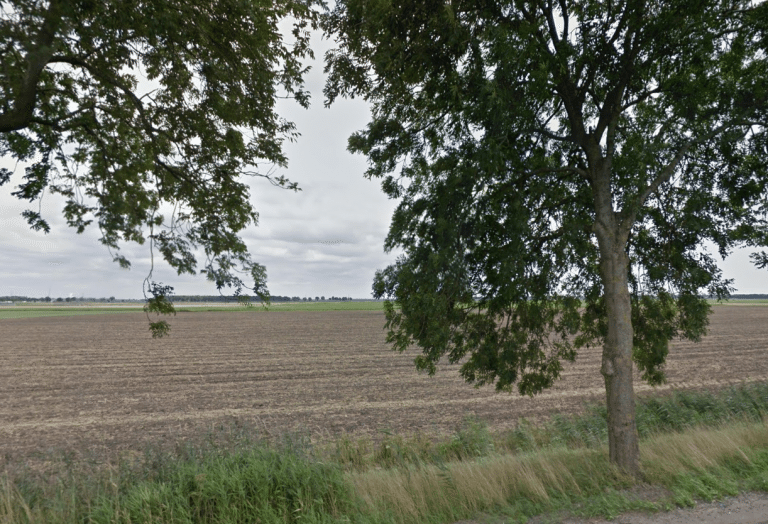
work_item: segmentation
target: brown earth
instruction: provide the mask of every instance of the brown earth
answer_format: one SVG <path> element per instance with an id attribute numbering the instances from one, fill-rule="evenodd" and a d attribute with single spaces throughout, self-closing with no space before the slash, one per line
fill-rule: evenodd
<path id="1" fill-rule="evenodd" d="M 718 501 L 710 502 L 698 502 L 694 508 L 677 508 L 667 512 L 655 513 L 642 513 L 634 512 L 621 515 L 611 521 L 600 519 L 591 519 L 587 520 L 569 519 L 564 520 L 559 524 L 688 524 L 692 523 L 701 524 L 768 524 L 768 493 L 744 493 L 736 497 L 728 497 Z"/>
<path id="2" fill-rule="evenodd" d="M 386 345 L 383 313 L 372 311 L 261 312 L 181 313 L 172 320 L 172 336 L 158 340 L 150 339 L 144 314 L 125 314 L 0 320 L 0 457 L 21 457 L 58 448 L 112 456 L 116 451 L 141 448 L 148 442 L 170 443 L 195 437 L 221 423 L 242 422 L 256 425 L 268 434 L 300 430 L 319 440 L 345 434 L 377 437 L 386 429 L 405 434 L 421 431 L 440 435 L 451 431 L 468 415 L 475 415 L 497 429 L 513 427 L 520 416 L 533 420 L 555 413 L 579 412 L 587 401 L 603 401 L 599 348 L 582 352 L 553 389 L 533 398 L 497 393 L 491 388 L 475 389 L 462 382 L 454 366 L 443 366 L 433 378 L 416 373 L 412 362 L 415 353 L 396 354 Z M 718 388 L 743 381 L 768 380 L 768 306 L 715 306 L 709 335 L 700 343 L 674 342 L 667 362 L 668 384 L 655 391 L 673 388 Z M 638 380 L 636 390 L 642 394 L 653 390 Z"/>
<path id="3" fill-rule="evenodd" d="M 631 512 L 620 515 L 611 521 L 599 518 L 585 519 L 575 518 L 560 514 L 539 516 L 530 520 L 528 524 L 692 524 L 768 524 L 768 493 L 747 492 L 734 497 L 727 497 L 721 500 L 710 502 L 698 502 L 694 508 L 677 508 L 656 513 L 646 512 Z M 478 520 L 464 520 L 453 524 L 505 524 L 505 520 L 486 516 Z M 656 496 L 652 496 L 647 500 L 656 500 Z"/>

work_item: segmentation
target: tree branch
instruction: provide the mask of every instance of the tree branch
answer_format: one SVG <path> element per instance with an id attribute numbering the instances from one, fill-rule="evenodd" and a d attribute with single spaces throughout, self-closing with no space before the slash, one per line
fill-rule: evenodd
<path id="1" fill-rule="evenodd" d="M 26 57 L 28 66 L 21 85 L 13 104 L 13 109 L 5 113 L 0 113 L 0 133 L 15 131 L 26 128 L 29 124 L 36 106 L 37 98 L 37 85 L 43 71 L 53 54 L 53 42 L 61 17 L 58 0 L 51 0 L 41 28 L 31 48 Z"/>
<path id="2" fill-rule="evenodd" d="M 52 63 L 64 63 L 83 68 L 90 72 L 93 76 L 117 88 L 131 99 L 139 113 L 145 126 L 145 130 L 154 133 L 158 131 L 147 119 L 144 107 L 142 102 L 128 86 L 116 78 L 105 74 L 100 70 L 79 57 L 66 56 L 60 55 L 53 55 L 48 62 Z"/>
<path id="3" fill-rule="evenodd" d="M 564 26 L 563 31 L 563 38 L 567 40 L 569 33 L 569 16 L 568 11 L 567 4 L 566 0 L 559 0 L 560 8 L 561 8 Z"/>
<path id="4" fill-rule="evenodd" d="M 543 173 L 575 173 L 579 175 L 585 179 L 585 180 L 589 180 L 589 176 L 587 172 L 580 168 L 574 167 L 568 166 L 570 167 L 556 168 L 539 168 L 528 172 L 533 175 Z"/>
<path id="5" fill-rule="evenodd" d="M 532 129 L 528 129 L 523 131 L 523 133 L 534 133 L 539 134 L 556 141 L 577 144 L 577 141 L 573 137 L 567 136 L 561 136 L 542 128 L 534 128 Z"/>
<path id="6" fill-rule="evenodd" d="M 556 50 L 560 43 L 560 39 L 558 35 L 556 26 L 553 15 L 553 8 L 552 1 L 550 0 L 547 5 L 545 10 L 544 6 L 542 6 L 542 10 L 545 11 L 544 14 L 548 25 L 550 36 L 554 46 Z"/>
<path id="7" fill-rule="evenodd" d="M 153 126 L 148 117 L 142 100 L 123 82 L 113 76 L 104 74 L 102 71 L 78 57 L 57 55 L 50 58 L 50 63 L 64 63 L 83 68 L 90 72 L 94 77 L 103 81 L 117 88 L 125 94 L 132 102 L 139 114 L 141 122 L 145 131 L 151 136 L 155 134 L 160 134 L 169 138 L 166 132 Z M 192 180 L 184 173 L 172 166 L 162 161 L 157 153 L 153 154 L 155 162 L 177 180 L 191 184 Z"/>
<path id="8" fill-rule="evenodd" d="M 623 53 L 619 60 L 621 63 L 621 74 L 620 78 L 613 89 L 609 91 L 605 98 L 595 130 L 595 137 L 601 137 L 603 133 L 611 124 L 615 120 L 619 117 L 623 110 L 621 102 L 630 81 L 633 77 L 635 60 L 644 46 L 638 42 L 638 34 L 639 28 L 633 28 L 628 26 L 626 34 L 624 36 Z"/>
<path id="9" fill-rule="evenodd" d="M 623 112 L 627 109 L 644 101 L 654 94 L 662 93 L 663 91 L 660 87 L 655 89 L 649 90 L 644 93 L 640 95 L 636 98 L 626 103 L 625 105 L 621 106 L 621 112 Z"/>
<path id="10" fill-rule="evenodd" d="M 760 125 L 756 122 L 746 121 L 738 121 L 724 123 L 714 129 L 710 132 L 695 139 L 689 141 L 684 145 L 680 149 L 670 162 L 661 171 L 654 179 L 638 196 L 633 204 L 626 210 L 622 212 L 620 218 L 622 228 L 628 231 L 635 222 L 637 211 L 643 206 L 650 195 L 656 192 L 660 186 L 671 178 L 677 167 L 691 148 L 713 138 L 729 128 L 743 126 Z"/>
<path id="11" fill-rule="evenodd" d="M 82 107 L 65 115 L 55 120 L 49 120 L 34 116 L 30 118 L 28 124 L 37 124 L 51 128 L 58 132 L 66 131 L 82 125 L 82 124 L 69 125 L 61 124 L 77 116 L 85 113 L 92 108 L 86 107 Z"/>
<path id="12" fill-rule="evenodd" d="M 615 31 L 607 43 L 609 47 L 612 47 L 619 37 L 625 26 L 629 20 L 629 14 L 630 10 L 629 6 L 626 6 L 624 12 L 623 12 Z"/>

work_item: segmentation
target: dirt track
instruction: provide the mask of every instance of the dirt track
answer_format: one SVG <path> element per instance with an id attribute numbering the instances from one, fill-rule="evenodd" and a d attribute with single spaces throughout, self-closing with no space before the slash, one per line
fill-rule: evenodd
<path id="1" fill-rule="evenodd" d="M 632 512 L 617 516 L 614 520 L 595 519 L 581 519 L 558 515 L 544 515 L 530 519 L 529 524 L 692 524 L 768 524 L 768 493 L 760 493 L 748 492 L 735 497 L 728 497 L 721 500 L 710 502 L 698 502 L 694 508 L 677 508 L 667 512 L 652 513 L 648 512 Z M 504 520 L 498 520 L 491 517 L 486 517 L 481 520 L 464 520 L 453 524 L 504 524 Z"/>
<path id="2" fill-rule="evenodd" d="M 534 398 L 495 393 L 492 388 L 475 389 L 462 382 L 454 368 L 445 366 L 432 378 L 415 373 L 411 354 L 394 354 L 385 343 L 382 313 L 367 311 L 324 312 L 182 313 L 172 320 L 172 337 L 160 340 L 150 339 L 144 315 L 130 314 L 0 320 L 0 454 L 25 455 L 36 451 L 64 448 L 99 453 L 142 447 L 145 440 L 169 442 L 190 438 L 219 423 L 240 420 L 254 423 L 270 434 L 293 430 L 307 431 L 317 439 L 343 433 L 376 436 L 384 429 L 405 433 L 420 431 L 440 433 L 450 432 L 467 415 L 474 414 L 497 428 L 512 427 L 520 416 L 534 419 L 556 412 L 576 412 L 589 400 L 602 400 L 603 384 L 599 373 L 600 349 L 583 352 L 554 389 Z M 663 388 L 716 388 L 746 380 L 768 380 L 768 306 L 729 306 L 715 308 L 709 336 L 699 344 L 675 343 L 668 361 L 669 384 Z M 638 382 L 636 388 L 641 394 L 651 389 Z"/>
<path id="3" fill-rule="evenodd" d="M 745 493 L 736 497 L 729 497 L 722 500 L 708 503 L 700 502 L 693 508 L 678 508 L 668 512 L 663 512 L 654 514 L 633 512 L 622 515 L 611 521 L 600 519 L 581 520 L 577 519 L 567 519 L 560 521 L 560 524 L 688 524 L 692 523 L 701 524 L 768 524 L 768 493 Z"/>

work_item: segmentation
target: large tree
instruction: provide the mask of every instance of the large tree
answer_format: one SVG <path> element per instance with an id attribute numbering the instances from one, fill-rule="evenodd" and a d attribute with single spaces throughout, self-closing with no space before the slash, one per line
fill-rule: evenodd
<path id="1" fill-rule="evenodd" d="M 127 268 L 131 263 L 117 252 L 122 241 L 148 242 L 179 274 L 203 272 L 220 288 L 231 287 L 238 293 L 248 287 L 262 299 L 268 299 L 265 268 L 253 262 L 238 232 L 257 220 L 243 176 L 264 177 L 276 185 L 296 190 L 296 185 L 274 174 L 273 167 L 286 165 L 281 142 L 296 137 L 294 126 L 275 113 L 276 98 L 291 97 L 306 108 L 309 96 L 303 88 L 301 59 L 311 55 L 308 30 L 317 24 L 316 0 L 226 0 L 207 2 L 171 0 L 0 0 L 0 156 L 29 163 L 22 183 L 12 194 L 30 202 L 40 201 L 46 190 L 66 197 L 65 218 L 80 233 L 93 223 L 101 230 L 101 242 L 114 253 L 114 260 Z M 150 309 L 169 311 L 173 308 L 164 299 L 170 288 L 146 279 Z M 23 213 L 33 230 L 49 231 L 49 224 L 36 205 Z M 168 327 L 164 321 L 151 324 L 154 335 L 162 335 Z M 10 181 L 12 171 L 0 168 L 0 186 Z M 243 282 L 237 271 L 247 273 L 254 283 Z M 205 262 L 196 261 L 197 249 L 205 255 Z"/>
<path id="2" fill-rule="evenodd" d="M 534 394 L 552 385 L 562 371 L 562 362 L 575 360 L 579 347 L 603 345 L 602 373 L 606 386 L 610 460 L 633 475 L 641 476 L 633 388 L 633 362 L 652 385 L 663 381 L 668 342 L 675 337 L 697 340 L 705 333 L 710 306 L 704 296 L 726 297 L 730 289 L 709 246 L 725 257 L 736 245 L 765 246 L 768 242 L 766 225 L 768 168 L 768 4 L 740 0 L 552 0 L 501 2 L 490 0 L 339 0 L 324 22 L 326 32 L 336 37 L 339 47 L 327 54 L 327 104 L 340 96 L 362 97 L 373 105 L 370 124 L 349 139 L 349 150 L 368 155 L 368 177 L 381 178 L 383 191 L 399 201 L 385 246 L 404 250 L 394 265 L 376 273 L 374 295 L 395 300 L 387 303 L 388 340 L 399 350 L 418 345 L 417 368 L 433 372 L 441 356 L 461 364 L 461 375 L 471 383 Z M 755 257 L 765 266 L 765 253 Z"/>

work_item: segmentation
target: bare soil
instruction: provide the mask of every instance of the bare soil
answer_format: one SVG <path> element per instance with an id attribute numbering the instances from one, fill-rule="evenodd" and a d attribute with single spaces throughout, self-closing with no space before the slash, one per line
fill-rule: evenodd
<path id="1" fill-rule="evenodd" d="M 688 524 L 692 523 L 701 524 L 768 524 L 768 493 L 745 493 L 736 497 L 729 497 L 719 501 L 709 502 L 699 502 L 694 508 L 678 508 L 668 512 L 653 514 L 632 512 L 622 515 L 611 521 L 594 519 L 590 520 L 563 520 L 561 524 Z"/>
<path id="2" fill-rule="evenodd" d="M 554 388 L 534 398 L 496 392 L 491 388 L 475 389 L 460 380 L 456 366 L 442 366 L 434 378 L 417 374 L 412 363 L 416 352 L 396 354 L 386 345 L 383 313 L 376 311 L 253 312 L 189 312 L 173 317 L 171 337 L 152 340 L 144 314 L 127 314 L 0 320 L 0 457 L 21 457 L 58 449 L 97 455 L 144 448 L 147 443 L 173 443 L 193 438 L 216 426 L 240 420 L 271 434 L 300 430 L 321 441 L 341 434 L 376 437 L 382 432 L 448 434 L 470 414 L 486 421 L 496 430 L 512 427 L 521 416 L 534 421 L 555 413 L 578 413 L 586 403 L 604 400 L 599 348 L 582 352 Z M 667 362 L 668 385 L 653 389 L 637 380 L 636 389 L 640 395 L 677 389 L 714 389 L 745 381 L 768 380 L 768 306 L 715 306 L 709 335 L 700 343 L 674 342 Z"/>
<path id="3" fill-rule="evenodd" d="M 542 515 L 531 520 L 528 524 L 692 524 L 768 524 L 768 493 L 760 493 L 748 492 L 735 497 L 728 497 L 718 501 L 697 503 L 695 507 L 689 508 L 676 508 L 670 511 L 656 513 L 644 512 L 631 512 L 621 515 L 610 521 L 603 519 L 583 519 L 562 515 Z M 491 516 L 486 516 L 476 520 L 464 520 L 453 524 L 504 524 L 504 519 L 500 520 Z M 657 500 L 659 496 L 651 496 L 647 500 Z"/>

